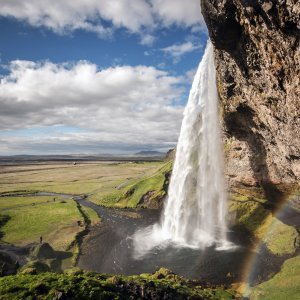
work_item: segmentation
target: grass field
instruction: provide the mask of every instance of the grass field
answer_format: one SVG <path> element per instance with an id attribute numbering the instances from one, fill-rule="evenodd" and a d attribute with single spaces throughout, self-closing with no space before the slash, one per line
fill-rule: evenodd
<path id="1" fill-rule="evenodd" d="M 60 164 L 55 165 L 51 164 L 47 165 L 41 164 L 32 165 L 0 166 L 0 193 L 18 191 L 42 191 L 72 194 L 95 194 L 103 195 L 111 193 L 111 190 L 121 185 L 125 182 L 136 179 L 142 176 L 149 175 L 155 172 L 161 167 L 163 163 L 159 162 L 131 163 L 120 163 L 98 162 L 97 163 L 81 164 L 74 165 L 70 163 Z"/>
<path id="2" fill-rule="evenodd" d="M 83 221 L 83 218 L 79 212 L 75 201 L 71 199 L 67 199 L 63 201 L 58 201 L 53 202 L 53 197 L 43 196 L 28 196 L 24 197 L 0 197 L 0 204 L 1 214 L 9 216 L 9 220 L 2 226 L 1 231 L 3 236 L 1 241 L 21 246 L 40 241 L 38 237 L 42 236 L 44 241 L 49 243 L 57 250 L 65 250 L 72 241 L 77 233 L 83 229 L 78 225 L 77 221 Z"/>
<path id="3" fill-rule="evenodd" d="M 81 207 L 82 213 L 78 208 L 75 201 L 70 198 L 66 199 L 59 196 L 53 201 L 54 196 L 38 196 L 34 195 L 18 196 L 18 194 L 25 194 L 31 192 L 48 192 L 77 195 L 82 194 L 88 194 L 90 200 L 98 204 L 121 207 L 128 206 L 134 207 L 139 201 L 140 197 L 150 189 L 156 189 L 160 191 L 164 182 L 164 175 L 163 171 L 166 165 L 162 162 L 129 163 L 99 162 L 95 163 L 86 163 L 74 165 L 69 163 L 59 164 L 35 164 L 8 166 L 0 166 L 0 195 L 0 214 L 5 217 L 1 229 L 1 241 L 21 246 L 40 241 L 38 237 L 43 236 L 43 240 L 50 243 L 57 250 L 66 250 L 77 234 L 85 228 L 78 225 L 78 221 L 84 222 L 82 212 L 87 215 L 92 226 L 100 220 L 95 211 L 89 208 Z M 127 191 L 134 189 L 132 197 L 128 197 Z"/>

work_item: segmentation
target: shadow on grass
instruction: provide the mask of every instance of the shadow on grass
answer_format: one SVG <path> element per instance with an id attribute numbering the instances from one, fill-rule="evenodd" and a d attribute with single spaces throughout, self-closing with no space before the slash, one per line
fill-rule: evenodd
<path id="1" fill-rule="evenodd" d="M 70 252 L 64 251 L 55 251 L 55 258 L 50 261 L 49 264 L 51 271 L 60 272 L 64 271 L 63 270 L 62 265 L 63 260 L 66 259 L 70 258 L 74 255 Z"/>
<path id="2" fill-rule="evenodd" d="M 4 232 L 2 231 L 1 230 L 4 225 L 11 219 L 11 217 L 7 215 L 0 215 L 0 238 L 1 240 L 4 236 Z"/>

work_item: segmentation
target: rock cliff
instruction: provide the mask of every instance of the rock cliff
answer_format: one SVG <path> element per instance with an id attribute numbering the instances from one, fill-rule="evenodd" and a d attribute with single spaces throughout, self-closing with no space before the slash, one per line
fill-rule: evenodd
<path id="1" fill-rule="evenodd" d="M 273 1 L 255 0 L 201 0 L 201 7 L 208 29 L 209 35 L 215 47 L 215 57 L 217 72 L 218 88 L 220 97 L 222 118 L 224 124 L 225 140 L 225 147 L 227 155 L 227 171 L 231 185 L 239 183 L 264 187 L 267 196 L 273 197 L 277 192 L 277 186 L 282 183 L 287 184 L 300 182 L 300 49 L 299 45 L 300 35 L 300 2 L 296 0 Z"/>

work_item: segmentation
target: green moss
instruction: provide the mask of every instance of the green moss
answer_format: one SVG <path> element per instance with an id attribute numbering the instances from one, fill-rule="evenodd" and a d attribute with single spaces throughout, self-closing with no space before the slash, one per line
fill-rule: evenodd
<path id="1" fill-rule="evenodd" d="M 274 218 L 273 222 L 269 228 L 266 236 L 263 240 L 270 251 L 274 254 L 278 255 L 293 254 L 296 250 L 299 245 L 299 235 L 297 231 L 293 226 L 289 226 Z"/>
<path id="2" fill-rule="evenodd" d="M 276 274 L 273 278 L 261 284 L 256 286 L 252 291 L 250 297 L 251 300 L 261 300 L 259 299 L 268 300 L 280 300 L 295 299 L 299 299 L 300 291 L 300 256 L 299 256 L 286 260 L 280 272 Z"/>
<path id="3" fill-rule="evenodd" d="M 60 298 L 67 299 L 132 299 L 141 298 L 146 294 L 148 298 L 155 297 L 161 299 L 168 297 L 168 299 L 186 299 L 190 298 L 197 299 L 232 299 L 234 296 L 233 292 L 220 287 L 202 287 L 186 280 L 176 275 L 169 271 L 163 270 L 163 278 L 158 278 L 157 273 L 153 274 L 145 274 L 137 276 L 122 276 L 116 275 L 112 276 L 108 275 L 88 272 L 81 272 L 77 270 L 74 272 L 66 272 L 65 274 L 51 273 L 44 273 L 35 275 L 25 274 L 21 274 L 0 278 L 0 299 L 55 299 Z"/>
<path id="4" fill-rule="evenodd" d="M 266 218 L 270 215 L 270 211 L 264 208 L 264 200 L 258 198 L 248 197 L 245 195 L 235 195 L 231 197 L 229 209 L 230 213 L 234 215 L 236 225 L 245 229 L 252 235 L 259 237 L 262 235 L 258 232 L 263 223 Z"/>
<path id="5" fill-rule="evenodd" d="M 45 263 L 38 261 L 30 261 L 21 268 L 20 271 L 21 274 L 34 274 L 47 272 L 51 271 L 50 267 Z"/>

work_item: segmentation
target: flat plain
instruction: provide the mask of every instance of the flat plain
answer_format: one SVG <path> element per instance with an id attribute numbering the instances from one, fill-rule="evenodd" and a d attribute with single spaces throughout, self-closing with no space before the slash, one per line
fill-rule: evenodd
<path id="1" fill-rule="evenodd" d="M 38 242 L 40 237 L 43 236 L 43 241 L 48 242 L 57 250 L 67 250 L 78 233 L 84 229 L 84 218 L 82 211 L 88 218 L 91 224 L 95 224 L 100 220 L 94 210 L 83 206 L 79 211 L 78 205 L 72 196 L 77 195 L 87 195 L 90 201 L 102 205 L 116 207 L 134 206 L 138 200 L 133 201 L 125 197 L 127 189 L 138 183 L 150 178 L 150 182 L 161 188 L 165 177 L 158 171 L 166 164 L 162 162 L 91 162 L 79 163 L 67 162 L 61 163 L 49 162 L 45 163 L 17 164 L 0 166 L 0 233 L 1 242 L 22 246 Z M 142 183 L 138 194 L 149 187 Z"/>

